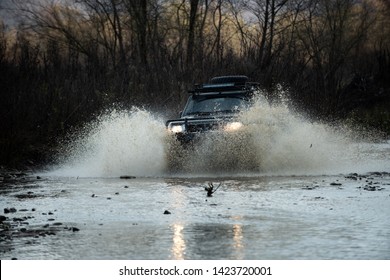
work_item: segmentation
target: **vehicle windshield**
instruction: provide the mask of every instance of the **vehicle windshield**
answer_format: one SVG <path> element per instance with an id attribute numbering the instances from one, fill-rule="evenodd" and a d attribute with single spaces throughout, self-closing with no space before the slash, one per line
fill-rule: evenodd
<path id="1" fill-rule="evenodd" d="M 248 108 L 249 104 L 249 100 L 241 97 L 198 97 L 194 98 L 190 98 L 184 111 L 182 115 L 184 116 L 189 115 L 206 115 L 218 113 L 235 113 L 244 109 Z"/>

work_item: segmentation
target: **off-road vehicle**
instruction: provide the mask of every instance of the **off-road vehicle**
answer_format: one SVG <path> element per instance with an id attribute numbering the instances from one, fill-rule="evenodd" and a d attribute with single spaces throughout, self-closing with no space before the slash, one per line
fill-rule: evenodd
<path id="1" fill-rule="evenodd" d="M 166 124 L 167 129 L 172 133 L 176 135 L 177 139 L 183 144 L 187 144 L 193 141 L 203 133 L 218 131 L 233 131 L 238 129 L 243 125 L 237 119 L 237 115 L 243 110 L 247 109 L 251 105 L 251 101 L 258 87 L 258 83 L 248 82 L 248 76 L 225 76 L 215 77 L 207 84 L 195 85 L 193 89 L 189 91 L 190 95 L 184 109 L 180 114 L 180 118 L 168 120 Z"/>
<path id="2" fill-rule="evenodd" d="M 166 122 L 166 126 L 172 140 L 169 146 L 168 155 L 168 160 L 170 169 L 176 169 L 185 165 L 191 164 L 197 161 L 217 159 L 223 155 L 223 160 L 236 162 L 235 158 L 226 158 L 230 155 L 234 157 L 234 153 L 240 153 L 240 149 L 246 149 L 245 144 L 230 136 L 234 134 L 239 136 L 244 126 L 239 117 L 241 112 L 247 110 L 252 104 L 253 98 L 259 88 L 259 83 L 249 82 L 247 76 L 239 75 L 237 76 L 221 76 L 212 78 L 209 83 L 195 85 L 193 89 L 189 90 L 190 95 L 184 108 L 178 119 L 171 119 Z M 206 158 L 195 159 L 198 154 L 206 155 L 209 150 L 211 155 Z M 211 138 L 215 143 L 210 144 Z M 226 140 L 225 142 L 219 140 Z"/>

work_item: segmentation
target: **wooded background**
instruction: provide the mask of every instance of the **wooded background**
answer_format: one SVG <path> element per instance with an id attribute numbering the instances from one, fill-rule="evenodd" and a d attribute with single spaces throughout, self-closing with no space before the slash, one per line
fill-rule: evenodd
<path id="1" fill-rule="evenodd" d="M 0 19 L 0 164 L 7 166 L 47 161 L 50 150 L 66 132 L 91 120 L 103 110 L 113 106 L 125 108 L 140 106 L 168 115 L 179 111 L 187 97 L 186 91 L 194 83 L 207 82 L 212 76 L 239 74 L 248 75 L 252 81 L 258 81 L 270 97 L 277 94 L 280 87 L 288 92 L 288 97 L 297 109 L 315 120 L 330 121 L 345 120 L 390 132 L 390 2 L 385 0 L 141 0 L 10 0 L 13 5 L 5 7 L 0 6 L 1 15 L 8 15 Z"/>

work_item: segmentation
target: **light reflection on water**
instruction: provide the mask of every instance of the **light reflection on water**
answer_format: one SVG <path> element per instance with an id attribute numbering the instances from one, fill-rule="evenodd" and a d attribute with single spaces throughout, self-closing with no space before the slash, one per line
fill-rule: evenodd
<path id="1" fill-rule="evenodd" d="M 173 230 L 173 242 L 172 249 L 173 259 L 177 260 L 181 260 L 185 259 L 185 253 L 186 247 L 185 240 L 183 234 L 183 232 L 184 226 L 180 224 L 174 224 L 172 228 Z"/>
<path id="2" fill-rule="evenodd" d="M 236 255 L 236 259 L 243 259 L 244 257 L 244 250 L 245 250 L 243 242 L 243 232 L 242 225 L 238 224 L 234 224 L 233 227 L 233 234 L 234 246 Z"/>
<path id="3" fill-rule="evenodd" d="M 172 229 L 173 241 L 171 251 L 172 255 L 172 259 L 179 260 L 183 260 L 194 254 L 199 255 L 199 258 L 207 258 L 212 259 L 225 258 L 230 255 L 229 259 L 244 259 L 246 249 L 243 242 L 244 238 L 243 233 L 243 228 L 241 224 L 236 224 L 224 226 L 218 225 L 198 225 L 195 227 L 190 226 L 187 228 L 182 224 L 173 224 Z M 207 242 L 207 247 L 202 249 L 200 247 Z M 187 241 L 191 244 L 187 247 Z M 193 242 L 192 237 L 197 241 Z M 198 245 L 200 248 L 196 248 Z"/>

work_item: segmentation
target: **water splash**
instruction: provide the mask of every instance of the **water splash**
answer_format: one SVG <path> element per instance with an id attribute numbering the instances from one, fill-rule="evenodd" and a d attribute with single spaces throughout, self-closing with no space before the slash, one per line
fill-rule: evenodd
<path id="1" fill-rule="evenodd" d="M 101 116 L 77 134 L 74 139 L 62 149 L 63 158 L 59 167 L 54 168 L 53 175 L 66 176 L 95 177 L 116 177 L 125 175 L 140 176 L 161 176 L 165 168 L 164 149 L 164 144 L 165 128 L 163 120 L 156 117 L 147 111 L 135 108 L 129 111 L 121 110 L 123 111 L 113 110 Z"/>
<path id="2" fill-rule="evenodd" d="M 101 116 L 76 135 L 70 143 L 63 147 L 61 164 L 53 168 L 52 175 L 90 177 L 115 177 L 126 175 L 146 177 L 171 176 L 168 166 L 176 165 L 185 176 L 207 176 L 226 175 L 230 176 L 249 175 L 303 175 L 336 174 L 353 172 L 390 171 L 390 143 L 361 142 L 356 140 L 348 129 L 309 121 L 295 113 L 288 107 L 288 102 L 282 99 L 277 103 L 271 104 L 260 94 L 251 109 L 242 113 L 239 119 L 244 125 L 243 129 L 234 133 L 210 133 L 196 146 L 191 149 L 181 149 L 165 130 L 164 120 L 145 110 L 138 109 L 126 110 L 113 110 Z"/>
<path id="3" fill-rule="evenodd" d="M 349 147 L 350 141 L 348 135 L 344 132 L 337 132 L 330 126 L 323 124 L 311 122 L 300 116 L 292 112 L 286 103 L 282 102 L 272 105 L 262 98 L 258 98 L 252 109 L 242 114 L 242 121 L 249 125 L 249 133 L 252 135 L 255 155 L 259 159 L 259 167 L 264 173 L 279 174 L 305 174 L 335 172 L 341 166 L 347 163 L 350 154 Z"/>
<path id="4" fill-rule="evenodd" d="M 390 150 L 385 144 L 361 142 L 362 137 L 357 137 L 357 133 L 346 126 L 344 127 L 339 126 L 335 127 L 322 123 L 312 122 L 294 112 L 289 107 L 288 101 L 282 95 L 279 102 L 271 104 L 261 94 L 254 102 L 254 106 L 242 113 L 239 119 L 244 125 L 243 129 L 234 133 L 212 134 L 202 139 L 200 144 L 191 150 L 181 150 L 174 156 L 175 166 L 179 166 L 186 173 L 199 173 L 207 175 L 305 175 L 334 174 L 354 172 L 385 171 L 390 170 Z M 385 153 L 382 159 L 377 157 L 378 149 L 385 149 Z M 173 142 L 173 146 L 178 144 Z"/>

